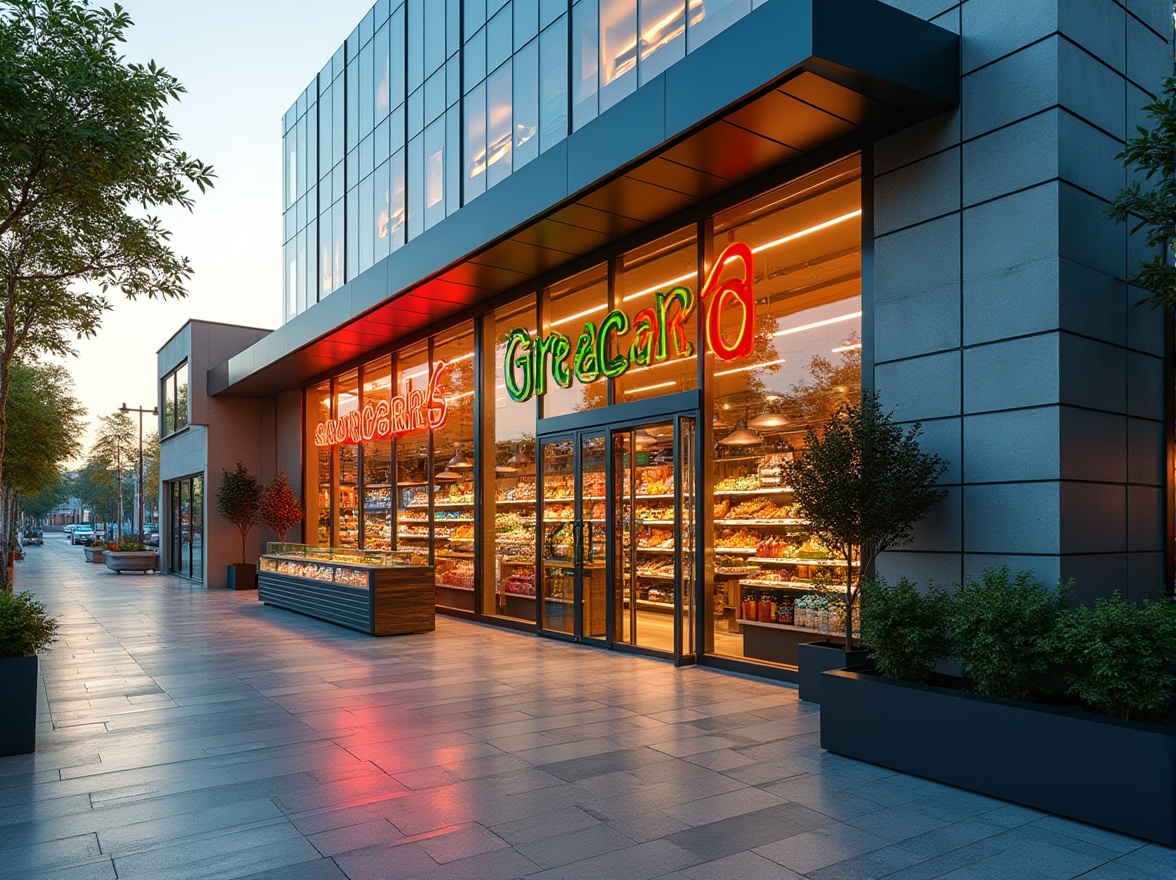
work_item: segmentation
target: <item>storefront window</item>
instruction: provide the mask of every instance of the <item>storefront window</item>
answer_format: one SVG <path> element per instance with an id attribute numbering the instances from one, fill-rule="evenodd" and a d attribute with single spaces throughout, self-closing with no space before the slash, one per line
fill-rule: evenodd
<path id="1" fill-rule="evenodd" d="M 626 254 L 618 262 L 616 304 L 629 318 L 631 330 L 619 339 L 627 355 L 631 344 L 638 347 L 630 356 L 630 367 L 616 381 L 615 402 L 621 403 L 690 390 L 697 388 L 697 355 L 696 346 L 698 319 L 697 241 L 695 227 L 691 226 Z M 689 319 L 677 324 L 673 319 L 682 311 L 683 303 L 672 298 L 676 288 L 687 288 L 694 303 Z M 667 315 L 665 338 L 661 337 L 659 313 Z M 652 324 L 653 333 L 643 329 L 648 323 Z"/>
<path id="2" fill-rule="evenodd" d="M 597 325 L 608 312 L 607 264 L 601 264 L 544 291 L 544 336 L 549 338 L 554 331 L 569 337 L 573 349 L 587 321 Z M 607 379 L 603 378 L 587 383 L 573 379 L 566 388 L 553 381 L 549 369 L 536 369 L 537 379 L 540 374 L 544 377 L 545 391 L 541 395 L 544 418 L 593 409 L 607 405 Z M 573 356 L 570 350 L 563 358 L 565 362 Z"/>
<path id="3" fill-rule="evenodd" d="M 443 425 L 433 432 L 434 557 L 438 605 L 473 611 L 475 582 L 474 475 L 474 332 L 472 322 L 467 322 L 437 337 L 434 344 L 433 369 L 444 363 L 446 368 L 438 376 L 448 413 Z"/>
<path id="4" fill-rule="evenodd" d="M 389 438 L 365 442 L 362 449 L 363 471 L 363 530 L 362 539 L 364 549 L 392 550 L 392 532 L 394 525 L 394 506 L 392 500 L 391 458 L 393 444 Z M 391 372 L 390 359 L 384 356 L 364 366 L 362 406 L 373 405 L 389 401 L 391 394 Z"/>
<path id="5" fill-rule="evenodd" d="M 334 547 L 359 547 L 358 455 L 360 446 L 350 443 L 341 443 L 334 447 L 337 455 L 336 466 L 337 479 L 335 493 L 335 530 Z M 358 371 L 354 370 L 336 379 L 335 406 L 335 418 L 342 419 L 359 408 L 359 392 Z"/>
<path id="6" fill-rule="evenodd" d="M 837 631 L 835 606 L 813 585 L 845 577 L 827 551 L 795 515 L 790 489 L 783 484 L 782 467 L 793 454 L 802 455 L 806 429 L 819 429 L 842 404 L 859 399 L 861 376 L 861 285 L 860 166 L 856 158 L 836 164 L 715 217 L 715 254 L 734 241 L 748 244 L 754 260 L 755 337 L 750 356 L 731 363 L 709 358 L 716 408 L 713 419 L 714 650 L 717 654 L 794 664 L 797 637 L 791 626 Z M 722 336 L 732 340 L 742 317 L 736 306 L 723 312 Z"/>
<path id="7" fill-rule="evenodd" d="M 307 390 L 305 412 L 306 412 L 305 441 L 307 453 L 305 485 L 314 492 L 308 491 L 306 499 L 306 521 L 309 534 L 319 546 L 331 546 L 331 524 L 333 504 L 331 492 L 332 480 L 331 475 L 332 453 L 330 446 L 316 445 L 315 438 L 317 426 L 331 419 L 331 399 L 329 380 Z"/>
<path id="8" fill-rule="evenodd" d="M 494 557 L 486 559 L 491 573 L 483 575 L 484 613 L 531 621 L 535 621 L 536 422 L 534 401 L 515 403 L 507 394 L 504 368 L 507 340 L 512 330 L 519 329 L 535 336 L 536 298 L 531 296 L 495 312 L 493 316 L 494 406 L 484 408 L 493 414 L 493 430 L 486 432 L 494 441 L 494 503 L 488 513 L 494 521 Z"/>
<path id="9" fill-rule="evenodd" d="M 429 431 L 416 430 L 399 435 L 395 444 L 397 464 L 397 540 L 396 549 L 418 551 L 424 556 L 428 556 L 431 543 L 432 508 L 429 478 Z M 428 344 L 423 342 L 402 350 L 393 356 L 396 373 L 396 394 L 407 401 L 409 393 L 428 387 L 429 377 Z"/>

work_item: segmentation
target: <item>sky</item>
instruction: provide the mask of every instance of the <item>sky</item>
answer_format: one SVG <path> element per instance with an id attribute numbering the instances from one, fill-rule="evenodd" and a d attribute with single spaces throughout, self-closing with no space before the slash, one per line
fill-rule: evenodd
<path id="1" fill-rule="evenodd" d="M 86 410 L 90 428 L 82 442 L 88 447 L 98 417 L 114 413 L 122 405 L 151 408 L 157 401 L 157 351 L 191 318 L 273 329 L 281 322 L 281 117 L 373 4 L 367 0 L 119 0 L 133 20 L 123 52 L 129 61 L 156 60 L 188 89 L 180 102 L 169 105 L 167 115 L 182 141 L 181 149 L 213 165 L 218 176 L 213 190 L 198 196 L 194 210 L 156 211 L 173 234 L 172 249 L 190 259 L 194 270 L 185 300 L 130 300 L 115 290 L 107 296 L 113 305 L 95 339 L 77 341 L 78 357 L 64 361 L 74 380 L 73 395 Z M 95 0 L 97 5 L 113 6 L 114 0 Z M 144 431 L 155 424 L 149 416 L 144 421 Z"/>

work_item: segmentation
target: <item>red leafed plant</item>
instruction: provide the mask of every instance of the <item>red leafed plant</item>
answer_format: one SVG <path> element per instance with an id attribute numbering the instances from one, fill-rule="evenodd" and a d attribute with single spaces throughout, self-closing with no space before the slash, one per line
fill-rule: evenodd
<path id="1" fill-rule="evenodd" d="M 285 544 L 285 536 L 288 531 L 302 522 L 304 514 L 302 506 L 290 487 L 285 471 L 283 469 L 262 492 L 259 510 L 260 521 L 277 533 L 280 541 Z"/>

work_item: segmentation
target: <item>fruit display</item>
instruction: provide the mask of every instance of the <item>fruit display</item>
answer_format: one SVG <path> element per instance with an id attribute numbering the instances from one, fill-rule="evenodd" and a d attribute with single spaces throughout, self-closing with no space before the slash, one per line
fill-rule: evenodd
<path id="1" fill-rule="evenodd" d="M 436 572 L 436 582 L 437 586 L 452 587 L 471 591 L 474 587 L 474 566 L 472 560 L 461 560 L 448 565 L 442 570 L 439 566 Z"/>
<path id="2" fill-rule="evenodd" d="M 519 571 L 506 578 L 503 584 L 503 588 L 506 593 L 514 595 L 533 597 L 535 596 L 535 579 L 533 571 L 529 572 L 523 572 Z"/>

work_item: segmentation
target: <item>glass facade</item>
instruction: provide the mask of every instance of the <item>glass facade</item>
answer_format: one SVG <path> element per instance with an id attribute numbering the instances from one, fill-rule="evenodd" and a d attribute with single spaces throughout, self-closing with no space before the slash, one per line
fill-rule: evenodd
<path id="1" fill-rule="evenodd" d="M 204 559 L 203 535 L 204 515 L 204 476 L 197 475 L 165 483 L 165 497 L 170 506 L 169 517 L 170 533 L 166 539 L 170 552 L 168 562 L 169 573 L 199 581 L 203 579 Z"/>
<path id="2" fill-rule="evenodd" d="M 503 180 L 761 3 L 745 0 L 379 0 L 283 117 L 283 316 L 289 320 Z"/>
<path id="3" fill-rule="evenodd" d="M 783 477 L 786 462 L 802 453 L 807 429 L 821 427 L 841 404 L 858 399 L 861 386 L 861 165 L 853 156 L 715 213 L 685 218 L 675 231 L 626 245 L 588 268 L 420 339 L 306 389 L 306 486 L 318 486 L 316 508 L 307 511 L 324 546 L 409 550 L 434 564 L 437 607 L 527 623 L 546 632 L 666 653 L 791 665 L 798 642 L 838 630 L 838 608 L 819 587 L 826 582 L 844 583 L 845 572 L 800 520 Z"/>

